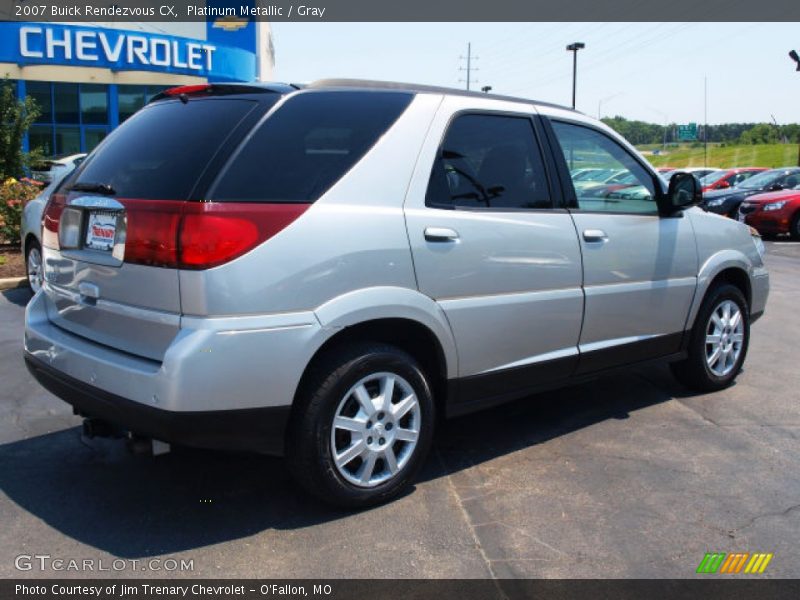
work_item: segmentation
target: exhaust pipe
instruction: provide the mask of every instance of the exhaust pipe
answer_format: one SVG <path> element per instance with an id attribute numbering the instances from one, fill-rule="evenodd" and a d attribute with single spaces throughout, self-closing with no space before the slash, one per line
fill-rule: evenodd
<path id="1" fill-rule="evenodd" d="M 117 427 L 106 421 L 95 418 L 84 418 L 82 426 L 82 431 L 84 436 L 89 439 L 93 439 L 97 437 L 111 438 L 112 437 L 120 437 L 121 433 Z"/>

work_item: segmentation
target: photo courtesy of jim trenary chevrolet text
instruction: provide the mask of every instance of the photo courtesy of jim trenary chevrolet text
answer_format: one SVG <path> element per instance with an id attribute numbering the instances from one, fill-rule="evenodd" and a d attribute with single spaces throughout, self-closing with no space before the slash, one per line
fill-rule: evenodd
<path id="1" fill-rule="evenodd" d="M 0 0 L 0 599 L 287 598 L 795 598 L 800 597 L 800 423 L 797 304 L 800 283 L 800 3 L 787 1 L 405 0 Z"/>

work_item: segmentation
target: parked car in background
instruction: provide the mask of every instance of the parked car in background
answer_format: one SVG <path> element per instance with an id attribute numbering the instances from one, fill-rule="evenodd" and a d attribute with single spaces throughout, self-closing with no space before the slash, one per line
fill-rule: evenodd
<path id="1" fill-rule="evenodd" d="M 721 170 L 721 169 L 710 167 L 688 167 L 690 168 L 681 169 L 681 171 L 687 172 L 692 174 L 699 179 Z"/>
<path id="2" fill-rule="evenodd" d="M 87 155 L 84 153 L 75 154 L 52 158 L 40 162 L 33 166 L 31 170 L 31 175 L 33 179 L 47 183 L 63 178 L 63 175 L 70 172 L 82 162 Z"/>
<path id="3" fill-rule="evenodd" d="M 75 166 L 71 170 L 59 169 L 52 172 L 52 181 L 32 200 L 26 204 L 21 217 L 21 247 L 25 261 L 27 278 L 32 292 L 36 293 L 41 287 L 43 273 L 42 268 L 42 219 L 43 211 L 50 197 L 68 175 L 74 171 Z"/>
<path id="4" fill-rule="evenodd" d="M 766 167 L 746 167 L 742 168 L 721 169 L 708 174 L 704 176 L 700 179 L 703 192 L 721 189 L 727 189 L 738 185 L 758 173 L 768 170 Z"/>
<path id="5" fill-rule="evenodd" d="M 751 323 L 764 312 L 770 285 L 760 238 L 745 225 L 699 210 L 700 182 L 688 174 L 674 174 L 668 188 L 638 151 L 605 124 L 569 108 L 429 86 L 339 80 L 318 82 L 301 90 L 277 84 L 188 86 L 165 91 L 121 125 L 53 195 L 44 213 L 44 287 L 26 307 L 24 358 L 33 377 L 84 415 L 86 433 L 130 432 L 142 439 L 209 448 L 256 451 L 286 456 L 289 470 L 301 485 L 327 502 L 355 508 L 396 498 L 416 478 L 426 459 L 437 422 L 645 360 L 669 361 L 674 375 L 689 388 L 708 392 L 732 385 L 746 358 Z M 645 198 L 597 198 L 574 186 L 568 173 L 575 163 L 608 165 L 650 192 Z"/>
<path id="6" fill-rule="evenodd" d="M 771 236 L 788 233 L 793 240 L 800 240 L 800 185 L 793 189 L 752 195 L 740 204 L 738 214 L 739 220 L 755 228 L 763 236 Z"/>
<path id="7" fill-rule="evenodd" d="M 708 211 L 734 218 L 738 215 L 739 205 L 747 198 L 755 194 L 763 192 L 776 191 L 793 188 L 800 184 L 800 167 L 787 167 L 767 170 L 757 174 L 749 178 L 735 187 L 727 189 L 710 191 L 704 194 L 704 206 Z"/>

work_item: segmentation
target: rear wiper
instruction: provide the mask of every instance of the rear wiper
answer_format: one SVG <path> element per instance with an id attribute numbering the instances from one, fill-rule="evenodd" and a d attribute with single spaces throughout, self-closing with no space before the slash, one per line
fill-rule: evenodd
<path id="1" fill-rule="evenodd" d="M 116 193 L 113 187 L 109 184 L 84 182 L 86 183 L 77 183 L 71 186 L 70 190 L 75 191 L 82 191 L 99 193 L 105 195 L 113 195 Z"/>

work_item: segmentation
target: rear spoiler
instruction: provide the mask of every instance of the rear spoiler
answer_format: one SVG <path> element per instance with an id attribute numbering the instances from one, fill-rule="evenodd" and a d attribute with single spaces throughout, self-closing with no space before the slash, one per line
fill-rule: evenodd
<path id="1" fill-rule="evenodd" d="M 286 94 L 300 89 L 300 85 L 277 83 L 259 83 L 241 84 L 219 83 L 203 83 L 172 87 L 157 94 L 149 101 L 151 103 L 166 99 L 181 97 L 185 98 L 192 97 L 222 96 L 226 95 L 271 93 Z"/>

